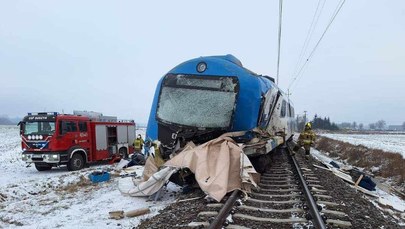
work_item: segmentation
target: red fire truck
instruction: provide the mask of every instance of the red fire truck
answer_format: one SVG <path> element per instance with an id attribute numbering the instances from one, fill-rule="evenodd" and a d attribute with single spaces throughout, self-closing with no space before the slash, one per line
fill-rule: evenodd
<path id="1" fill-rule="evenodd" d="M 135 151 L 132 145 L 135 138 L 135 124 L 133 120 L 129 121 L 117 120 L 117 117 L 105 116 L 98 112 L 75 111 L 71 114 L 59 114 L 56 112 L 32 113 L 28 113 L 20 123 L 20 133 L 22 140 L 22 160 L 28 163 L 34 163 L 37 170 L 40 171 L 50 170 L 52 167 L 66 164 L 69 171 L 79 170 L 91 162 L 106 160 L 112 160 L 119 157 L 124 158 Z"/>

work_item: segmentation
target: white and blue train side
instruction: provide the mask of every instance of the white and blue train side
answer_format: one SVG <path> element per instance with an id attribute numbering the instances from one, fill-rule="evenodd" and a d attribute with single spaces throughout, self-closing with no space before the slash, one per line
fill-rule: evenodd
<path id="1" fill-rule="evenodd" d="M 217 137 L 226 132 L 241 131 L 250 131 L 257 127 L 267 131 L 272 135 L 283 132 L 288 140 L 292 135 L 295 127 L 293 106 L 287 97 L 274 82 L 274 79 L 268 76 L 259 75 L 243 67 L 240 61 L 231 55 L 195 58 L 180 64 L 163 76 L 158 83 L 154 97 L 147 128 L 146 139 L 151 141 L 160 140 L 162 155 L 167 158 L 175 150 L 189 141 L 197 143 L 202 143 Z M 249 138 L 249 133 L 244 137 Z"/>

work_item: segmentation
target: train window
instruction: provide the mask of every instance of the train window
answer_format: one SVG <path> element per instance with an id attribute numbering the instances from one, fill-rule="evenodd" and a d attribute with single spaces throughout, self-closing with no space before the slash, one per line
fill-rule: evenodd
<path id="1" fill-rule="evenodd" d="M 231 91 L 237 91 L 237 79 L 233 77 L 224 77 L 200 76 L 177 74 L 179 75 L 168 74 L 164 80 L 164 86 L 174 87 L 195 88 L 203 88 L 212 90 Z"/>
<path id="2" fill-rule="evenodd" d="M 200 87 L 217 89 L 221 89 L 222 81 L 218 79 L 203 79 L 184 77 L 177 77 L 177 85 L 186 86 L 193 86 Z"/>
<path id="3" fill-rule="evenodd" d="M 163 121 L 181 125 L 205 128 L 226 128 L 230 126 L 235 105 L 238 86 L 237 78 L 231 77 L 207 77 L 184 75 L 167 75 L 163 84 L 159 98 L 157 113 L 157 118 Z"/>
<path id="4" fill-rule="evenodd" d="M 283 117 L 287 116 L 286 115 L 286 101 L 284 100 L 283 99 L 282 103 L 280 116 Z"/>

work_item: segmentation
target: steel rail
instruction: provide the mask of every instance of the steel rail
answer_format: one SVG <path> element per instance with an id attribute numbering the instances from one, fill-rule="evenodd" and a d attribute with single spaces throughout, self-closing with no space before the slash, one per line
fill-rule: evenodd
<path id="1" fill-rule="evenodd" d="M 300 168 L 295 158 L 292 154 L 291 150 L 287 144 L 288 155 L 289 154 L 291 159 L 292 159 L 294 166 L 294 167 L 297 172 L 298 173 L 300 182 L 304 190 L 304 194 L 307 201 L 309 205 L 310 213 L 314 221 L 316 228 L 321 229 L 325 229 L 327 228 L 321 216 L 316 203 L 312 196 L 312 195 L 306 183 Z"/>
<path id="2" fill-rule="evenodd" d="M 239 195 L 240 190 L 234 190 L 233 192 L 220 211 L 212 223 L 210 224 L 209 229 L 218 229 L 222 228 L 226 218 L 234 205 Z"/>

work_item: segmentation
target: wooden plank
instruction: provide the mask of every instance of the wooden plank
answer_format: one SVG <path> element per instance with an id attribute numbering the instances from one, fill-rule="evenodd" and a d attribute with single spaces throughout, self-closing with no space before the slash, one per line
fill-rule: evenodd
<path id="1" fill-rule="evenodd" d="M 356 182 L 355 185 L 355 187 L 357 187 L 361 180 L 364 176 L 362 173 Z"/>

